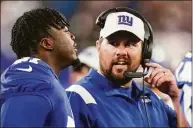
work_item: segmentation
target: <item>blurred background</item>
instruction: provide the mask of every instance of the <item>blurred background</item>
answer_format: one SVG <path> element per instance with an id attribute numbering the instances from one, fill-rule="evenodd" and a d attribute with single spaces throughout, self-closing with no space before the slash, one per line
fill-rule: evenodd
<path id="1" fill-rule="evenodd" d="M 121 6 L 128 7 L 135 9 L 141 13 L 151 24 L 154 32 L 154 40 L 152 61 L 154 61 L 170 69 L 171 69 L 173 73 L 175 69 L 184 56 L 188 51 L 192 51 L 191 47 L 192 43 L 191 41 L 192 33 L 192 1 L 135 1 L 130 1 L 1 1 L 1 73 L 11 64 L 12 64 L 16 57 L 12 50 L 10 46 L 11 36 L 11 29 L 17 18 L 23 14 L 26 11 L 39 7 L 50 7 L 55 9 L 59 11 L 64 14 L 71 26 L 70 30 L 76 37 L 76 42 L 78 45 L 78 52 L 80 52 L 85 48 L 89 46 L 95 46 L 95 43 L 99 36 L 99 28 L 95 25 L 95 21 L 98 15 L 103 11 L 109 8 Z M 70 67 L 62 71 L 59 77 L 64 87 L 69 86 L 69 77 Z"/>

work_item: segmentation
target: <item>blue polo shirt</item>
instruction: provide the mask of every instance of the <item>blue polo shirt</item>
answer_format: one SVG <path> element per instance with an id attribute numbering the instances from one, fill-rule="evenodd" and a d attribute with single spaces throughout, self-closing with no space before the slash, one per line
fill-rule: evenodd
<path id="1" fill-rule="evenodd" d="M 69 100 L 70 101 L 75 120 L 75 126 L 78 127 L 148 127 L 148 120 L 151 127 L 176 127 L 177 119 L 176 121 L 176 116 L 175 112 L 160 99 L 150 90 L 146 88 L 144 92 L 145 96 L 144 95 L 145 100 L 141 100 L 143 95 L 142 86 L 138 85 L 133 81 L 130 88 L 115 88 L 115 86 L 103 76 L 93 69 L 91 69 L 86 77 L 85 77 L 75 84 L 66 89 Z M 144 102 L 145 102 L 147 113 L 147 117 L 145 112 Z"/>

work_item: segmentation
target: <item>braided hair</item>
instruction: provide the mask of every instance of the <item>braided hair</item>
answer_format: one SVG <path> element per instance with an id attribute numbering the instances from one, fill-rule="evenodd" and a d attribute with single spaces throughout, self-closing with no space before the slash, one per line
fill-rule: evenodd
<path id="1" fill-rule="evenodd" d="M 41 8 L 37 9 L 34 9 L 30 11 L 26 12 L 20 17 L 17 20 L 12 29 L 11 40 L 11 44 L 10 44 L 13 50 L 16 54 L 18 59 L 19 59 L 23 57 L 27 57 L 32 55 L 37 52 L 37 45 L 40 41 L 40 40 L 45 37 L 51 36 L 48 32 L 51 26 L 59 30 L 59 29 L 63 29 L 65 26 L 69 26 L 64 16 L 60 13 L 53 9 L 49 8 Z"/>

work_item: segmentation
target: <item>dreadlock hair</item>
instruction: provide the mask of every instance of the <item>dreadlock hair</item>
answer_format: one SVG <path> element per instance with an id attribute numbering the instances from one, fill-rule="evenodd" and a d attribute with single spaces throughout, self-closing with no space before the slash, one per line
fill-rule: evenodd
<path id="1" fill-rule="evenodd" d="M 17 20 L 12 29 L 11 40 L 11 44 L 10 44 L 13 50 L 16 54 L 18 59 L 22 58 L 23 57 L 27 57 L 32 55 L 37 52 L 37 45 L 40 41 L 42 38 L 46 37 L 51 36 L 48 31 L 49 30 L 51 26 L 59 30 L 59 29 L 63 29 L 65 26 L 69 26 L 69 25 L 66 20 L 66 19 L 62 14 L 55 10 L 50 8 L 40 8 L 38 9 L 34 9 L 30 11 L 26 12 L 20 17 Z"/>

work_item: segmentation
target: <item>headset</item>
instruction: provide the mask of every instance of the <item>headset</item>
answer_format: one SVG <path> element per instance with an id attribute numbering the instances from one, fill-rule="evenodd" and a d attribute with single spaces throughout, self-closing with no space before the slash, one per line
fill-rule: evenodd
<path id="1" fill-rule="evenodd" d="M 149 22 L 138 12 L 137 11 L 127 7 L 118 7 L 114 8 L 108 9 L 102 12 L 98 17 L 95 24 L 99 26 L 102 29 L 104 27 L 107 16 L 111 13 L 120 12 L 127 12 L 134 15 L 142 20 L 144 24 L 145 33 L 143 45 L 142 51 L 142 55 L 141 64 L 143 68 L 143 72 L 124 72 L 124 76 L 129 79 L 132 78 L 139 78 L 143 77 L 148 74 L 149 68 L 147 68 L 145 67 L 145 63 L 150 62 L 150 61 L 152 54 L 153 36 L 153 31 L 151 26 Z M 145 68 L 147 69 L 145 72 Z"/>

